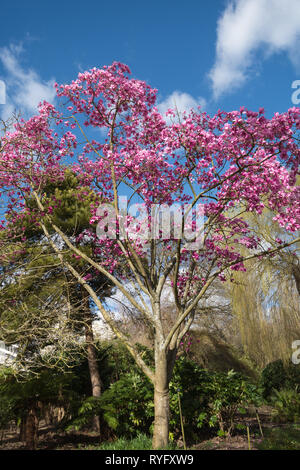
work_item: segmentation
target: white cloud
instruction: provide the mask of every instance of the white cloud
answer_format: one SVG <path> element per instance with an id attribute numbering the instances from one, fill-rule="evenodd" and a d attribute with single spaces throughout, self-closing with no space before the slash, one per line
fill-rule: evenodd
<path id="1" fill-rule="evenodd" d="M 300 60 L 300 0 L 231 0 L 218 22 L 217 29 L 216 61 L 209 75 L 212 82 L 213 92 L 215 98 L 240 86 L 246 81 L 257 58 L 255 53 L 263 51 L 265 58 L 275 53 L 285 51 L 295 66 L 299 66 Z"/>
<path id="2" fill-rule="evenodd" d="M 188 111 L 192 109 L 197 109 L 198 106 L 201 106 L 201 108 L 205 108 L 206 102 L 204 98 L 200 97 L 196 99 L 190 95 L 190 94 L 178 91 L 174 91 L 171 95 L 167 96 L 167 98 L 163 101 L 158 104 L 158 110 L 163 116 L 167 110 L 170 109 L 174 110 L 176 113 L 176 108 L 180 114 L 184 111 Z"/>
<path id="3" fill-rule="evenodd" d="M 14 110 L 20 111 L 22 115 L 27 116 L 36 112 L 38 103 L 45 100 L 53 103 L 55 96 L 54 79 L 47 81 L 42 80 L 36 71 L 22 67 L 20 60 L 20 56 L 23 51 L 22 46 L 9 45 L 11 46 L 0 48 L 0 61 L 5 74 L 0 77 L 5 83 L 6 87 L 6 104 L 0 106 L 0 111 L 2 119 L 8 119 Z"/>

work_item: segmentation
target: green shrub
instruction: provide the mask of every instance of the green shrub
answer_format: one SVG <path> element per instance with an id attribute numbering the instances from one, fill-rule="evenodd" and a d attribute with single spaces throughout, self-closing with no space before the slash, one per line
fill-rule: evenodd
<path id="1" fill-rule="evenodd" d="M 261 374 L 260 384 L 261 383 L 263 397 L 269 400 L 274 391 L 278 391 L 284 388 L 287 389 L 296 389 L 300 390 L 300 369 L 298 366 L 291 363 L 289 364 L 284 364 L 282 360 L 277 360 L 268 364 L 263 370 Z"/>
<path id="2" fill-rule="evenodd" d="M 152 424 L 153 418 L 153 388 L 149 380 L 140 374 L 134 372 L 125 374 L 117 381 L 111 384 L 109 388 L 102 393 L 101 397 L 86 397 L 79 403 L 72 419 L 68 421 L 66 428 L 67 432 L 73 429 L 78 430 L 88 426 L 93 416 L 101 416 L 102 424 L 102 431 L 106 434 L 121 437 L 125 435 L 128 437 L 134 437 L 138 434 L 143 432 L 148 433 Z M 104 430 L 103 427 L 109 428 Z"/>
<path id="3" fill-rule="evenodd" d="M 2 430 L 6 428 L 6 427 L 15 417 L 14 409 L 15 403 L 14 399 L 8 396 L 1 396 L 0 403 L 0 430 Z"/>
<path id="4" fill-rule="evenodd" d="M 134 437 L 142 433 L 151 433 L 154 419 L 154 392 L 152 383 L 138 370 L 123 374 L 119 380 L 111 384 L 98 400 L 85 399 L 78 410 L 76 418 L 72 421 L 70 427 L 79 428 L 87 424 L 93 414 L 101 414 L 103 420 L 112 431 L 114 435 L 119 437 L 124 436 Z M 172 380 L 170 384 L 170 430 L 171 436 L 181 434 L 178 397 L 178 388 L 180 390 L 183 414 L 190 431 L 197 430 L 197 421 L 199 414 L 199 407 L 203 408 L 208 406 L 208 393 L 204 393 L 205 385 L 210 376 L 208 372 L 203 370 L 191 361 L 181 358 L 176 363 Z M 201 387 L 201 396 L 198 395 Z"/>
<path id="5" fill-rule="evenodd" d="M 213 426 L 217 424 L 219 429 L 219 435 L 230 435 L 234 429 L 235 425 L 235 419 L 238 412 L 245 413 L 248 405 L 255 404 L 257 407 L 261 401 L 261 396 L 258 388 L 247 380 L 240 374 L 230 370 L 227 374 L 223 373 L 214 373 L 210 389 L 210 410 L 209 425 Z"/>
<path id="6" fill-rule="evenodd" d="M 78 396 L 73 388 L 76 383 L 77 379 L 72 373 L 62 373 L 47 369 L 41 370 L 39 374 L 22 374 L 22 381 L 8 368 L 2 368 L 0 371 L 0 427 L 5 427 L 9 421 L 13 420 L 19 423 L 27 414 L 32 407 L 36 408 L 39 417 L 43 417 L 50 406 L 63 406 L 68 414 L 70 406 L 74 399 L 78 401 Z"/>
<path id="7" fill-rule="evenodd" d="M 194 438 L 201 428 L 217 430 L 225 434 L 231 433 L 234 427 L 236 413 L 249 404 L 257 401 L 259 397 L 257 388 L 239 374 L 232 371 L 225 373 L 215 373 L 202 369 L 194 362 L 181 356 L 176 362 L 172 379 L 170 383 L 170 437 L 174 439 L 180 436 L 182 431 L 180 423 L 179 404 L 180 399 L 185 429 L 186 438 Z M 118 381 L 114 383 L 96 400 L 88 399 L 84 401 L 79 411 L 77 419 L 73 421 L 73 425 L 85 423 L 94 414 L 100 413 L 104 421 L 117 437 L 134 437 L 142 433 L 149 434 L 152 430 L 154 416 L 153 387 L 149 380 L 140 373 L 132 372 L 123 375 Z"/>
<path id="8" fill-rule="evenodd" d="M 283 389 L 279 391 L 275 389 L 271 398 L 271 402 L 274 408 L 273 414 L 273 418 L 278 421 L 283 422 L 300 422 L 300 395 L 296 389 Z"/>
<path id="9" fill-rule="evenodd" d="M 300 368 L 298 364 L 293 364 L 292 362 L 285 368 L 287 377 L 286 379 L 285 388 L 296 389 L 299 393 L 300 391 Z"/>
<path id="10" fill-rule="evenodd" d="M 210 388 L 212 380 L 212 373 L 203 369 L 193 361 L 180 356 L 175 365 L 172 379 L 170 383 L 170 432 L 175 436 L 181 433 L 179 405 L 180 398 L 183 417 L 184 417 L 185 431 L 187 438 L 194 436 L 205 423 L 206 418 L 209 414 Z"/>
<path id="11" fill-rule="evenodd" d="M 103 418 L 110 428 L 112 428 L 117 436 L 135 436 L 139 433 L 149 433 L 151 427 L 153 422 L 154 413 L 153 396 L 153 387 L 150 381 L 144 375 L 133 372 L 126 374 L 118 381 L 112 384 L 102 395 L 99 400 L 99 405 Z"/>
<path id="12" fill-rule="evenodd" d="M 284 427 L 269 429 L 264 430 L 265 437 L 262 442 L 257 445 L 259 450 L 300 450 L 300 426 L 294 425 L 289 425 L 288 427 Z"/>
<path id="13" fill-rule="evenodd" d="M 266 398 L 270 397 L 274 389 L 275 390 L 280 390 L 285 384 L 287 377 L 283 362 L 282 360 L 277 360 L 268 364 L 263 370 L 261 374 L 261 381 L 260 379 L 261 384 L 263 397 Z"/>
<path id="14" fill-rule="evenodd" d="M 178 427 L 179 419 L 178 398 L 176 395 L 176 390 L 180 390 L 182 406 L 182 410 L 189 433 L 196 432 L 201 428 L 216 428 L 221 435 L 230 434 L 234 428 L 237 412 L 244 412 L 246 407 L 251 404 L 259 404 L 261 400 L 259 389 L 239 373 L 232 371 L 226 372 L 213 372 L 202 369 L 195 363 L 181 357 L 176 364 L 172 381 L 170 385 L 170 395 L 171 425 Z"/>

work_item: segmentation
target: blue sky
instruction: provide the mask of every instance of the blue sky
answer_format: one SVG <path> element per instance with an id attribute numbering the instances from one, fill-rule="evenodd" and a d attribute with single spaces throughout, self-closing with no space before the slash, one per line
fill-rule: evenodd
<path id="1" fill-rule="evenodd" d="M 206 111 L 213 115 L 219 108 L 229 111 L 244 106 L 253 110 L 264 107 L 269 118 L 276 112 L 282 112 L 297 103 L 292 101 L 292 85 L 297 79 L 300 92 L 300 0 L 153 0 L 149 1 L 137 0 L 120 1 L 86 0 L 82 2 L 67 0 L 12 0 L 1 3 L 0 54 L 0 117 L 7 119 L 15 108 L 27 117 L 35 113 L 38 102 L 43 99 L 55 102 L 54 82 L 66 83 L 76 78 L 78 72 L 120 61 L 129 65 L 134 77 L 147 81 L 151 86 L 158 89 L 159 108 L 162 112 L 176 104 L 180 110 L 201 104 Z M 3 105 L 3 83 L 6 88 L 6 103 Z"/>
<path id="2" fill-rule="evenodd" d="M 144 80 L 159 91 L 159 104 L 162 111 L 175 102 L 181 110 L 200 104 L 211 114 L 219 109 L 232 110 L 244 106 L 254 110 L 264 106 L 268 116 L 285 110 L 294 105 L 292 101 L 292 83 L 300 78 L 300 0 L 214 0 L 207 2 L 197 0 L 119 1 L 86 0 L 82 2 L 66 0 L 38 0 L 12 1 L 1 5 L 0 56 L 0 78 L 6 87 L 6 104 L 0 104 L 0 115 L 6 119 L 14 108 L 21 109 L 26 116 L 33 114 L 40 99 L 54 100 L 53 82 L 66 83 L 75 78 L 80 71 L 109 64 L 116 60 L 129 64 L 134 77 Z"/>

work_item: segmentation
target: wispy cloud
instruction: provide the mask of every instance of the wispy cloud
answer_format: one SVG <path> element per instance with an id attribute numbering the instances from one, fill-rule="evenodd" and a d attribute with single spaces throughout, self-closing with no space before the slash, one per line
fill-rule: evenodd
<path id="1" fill-rule="evenodd" d="M 6 88 L 6 104 L 0 106 L 0 112 L 3 119 L 8 119 L 15 110 L 19 111 L 26 116 L 33 114 L 37 111 L 37 106 L 43 99 L 53 103 L 55 96 L 54 79 L 47 81 L 42 80 L 38 73 L 33 69 L 22 67 L 20 58 L 23 52 L 22 46 L 11 45 L 7 47 L 0 48 L 0 62 L 2 66 L 0 70 L 2 69 L 4 73 L 0 73 L 0 78 L 5 82 Z"/>
<path id="2" fill-rule="evenodd" d="M 180 114 L 184 111 L 188 111 L 193 108 L 194 110 L 200 105 L 202 109 L 205 108 L 206 102 L 205 98 L 200 97 L 196 99 L 188 93 L 178 91 L 174 91 L 171 95 L 167 96 L 165 100 L 159 102 L 158 107 L 159 112 L 164 115 L 168 109 L 177 110 Z"/>
<path id="3" fill-rule="evenodd" d="M 300 0 L 231 0 L 218 22 L 217 29 L 216 62 L 209 74 L 215 99 L 223 94 L 243 85 L 251 73 L 257 57 L 257 53 L 263 52 L 263 60 L 275 53 L 284 51 L 295 66 L 300 66 Z"/>

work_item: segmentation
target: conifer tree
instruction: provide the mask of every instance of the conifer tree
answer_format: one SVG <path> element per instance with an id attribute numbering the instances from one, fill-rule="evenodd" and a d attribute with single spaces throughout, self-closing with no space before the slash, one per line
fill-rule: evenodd
<path id="1" fill-rule="evenodd" d="M 98 368 L 93 327 L 93 321 L 97 318 L 87 292 L 71 275 L 60 261 L 42 232 L 34 223 L 35 200 L 27 199 L 27 206 L 31 215 L 22 222 L 26 225 L 24 241 L 18 239 L 7 245 L 6 261 L 2 251 L 2 288 L 0 294 L 0 336 L 8 343 L 17 343 L 19 347 L 19 364 L 28 368 L 28 361 L 35 365 L 37 361 L 44 363 L 47 356 L 40 354 L 46 346 L 54 346 L 60 353 L 74 341 L 77 349 L 79 335 L 84 334 L 91 384 L 92 396 L 101 397 L 101 376 Z M 90 206 L 95 196 L 91 191 L 86 195 L 86 189 L 70 171 L 66 170 L 64 179 L 58 183 L 47 182 L 43 189 L 45 196 L 53 205 L 53 216 L 58 226 L 67 233 L 87 254 L 91 256 L 91 240 L 81 242 L 85 229 L 90 228 Z M 111 293 L 111 285 L 101 273 L 96 273 L 69 253 L 62 240 L 53 232 L 52 238 L 57 247 L 62 251 L 70 263 L 76 267 L 103 299 Z M 100 433 L 100 421 L 96 416 L 94 426 Z"/>

